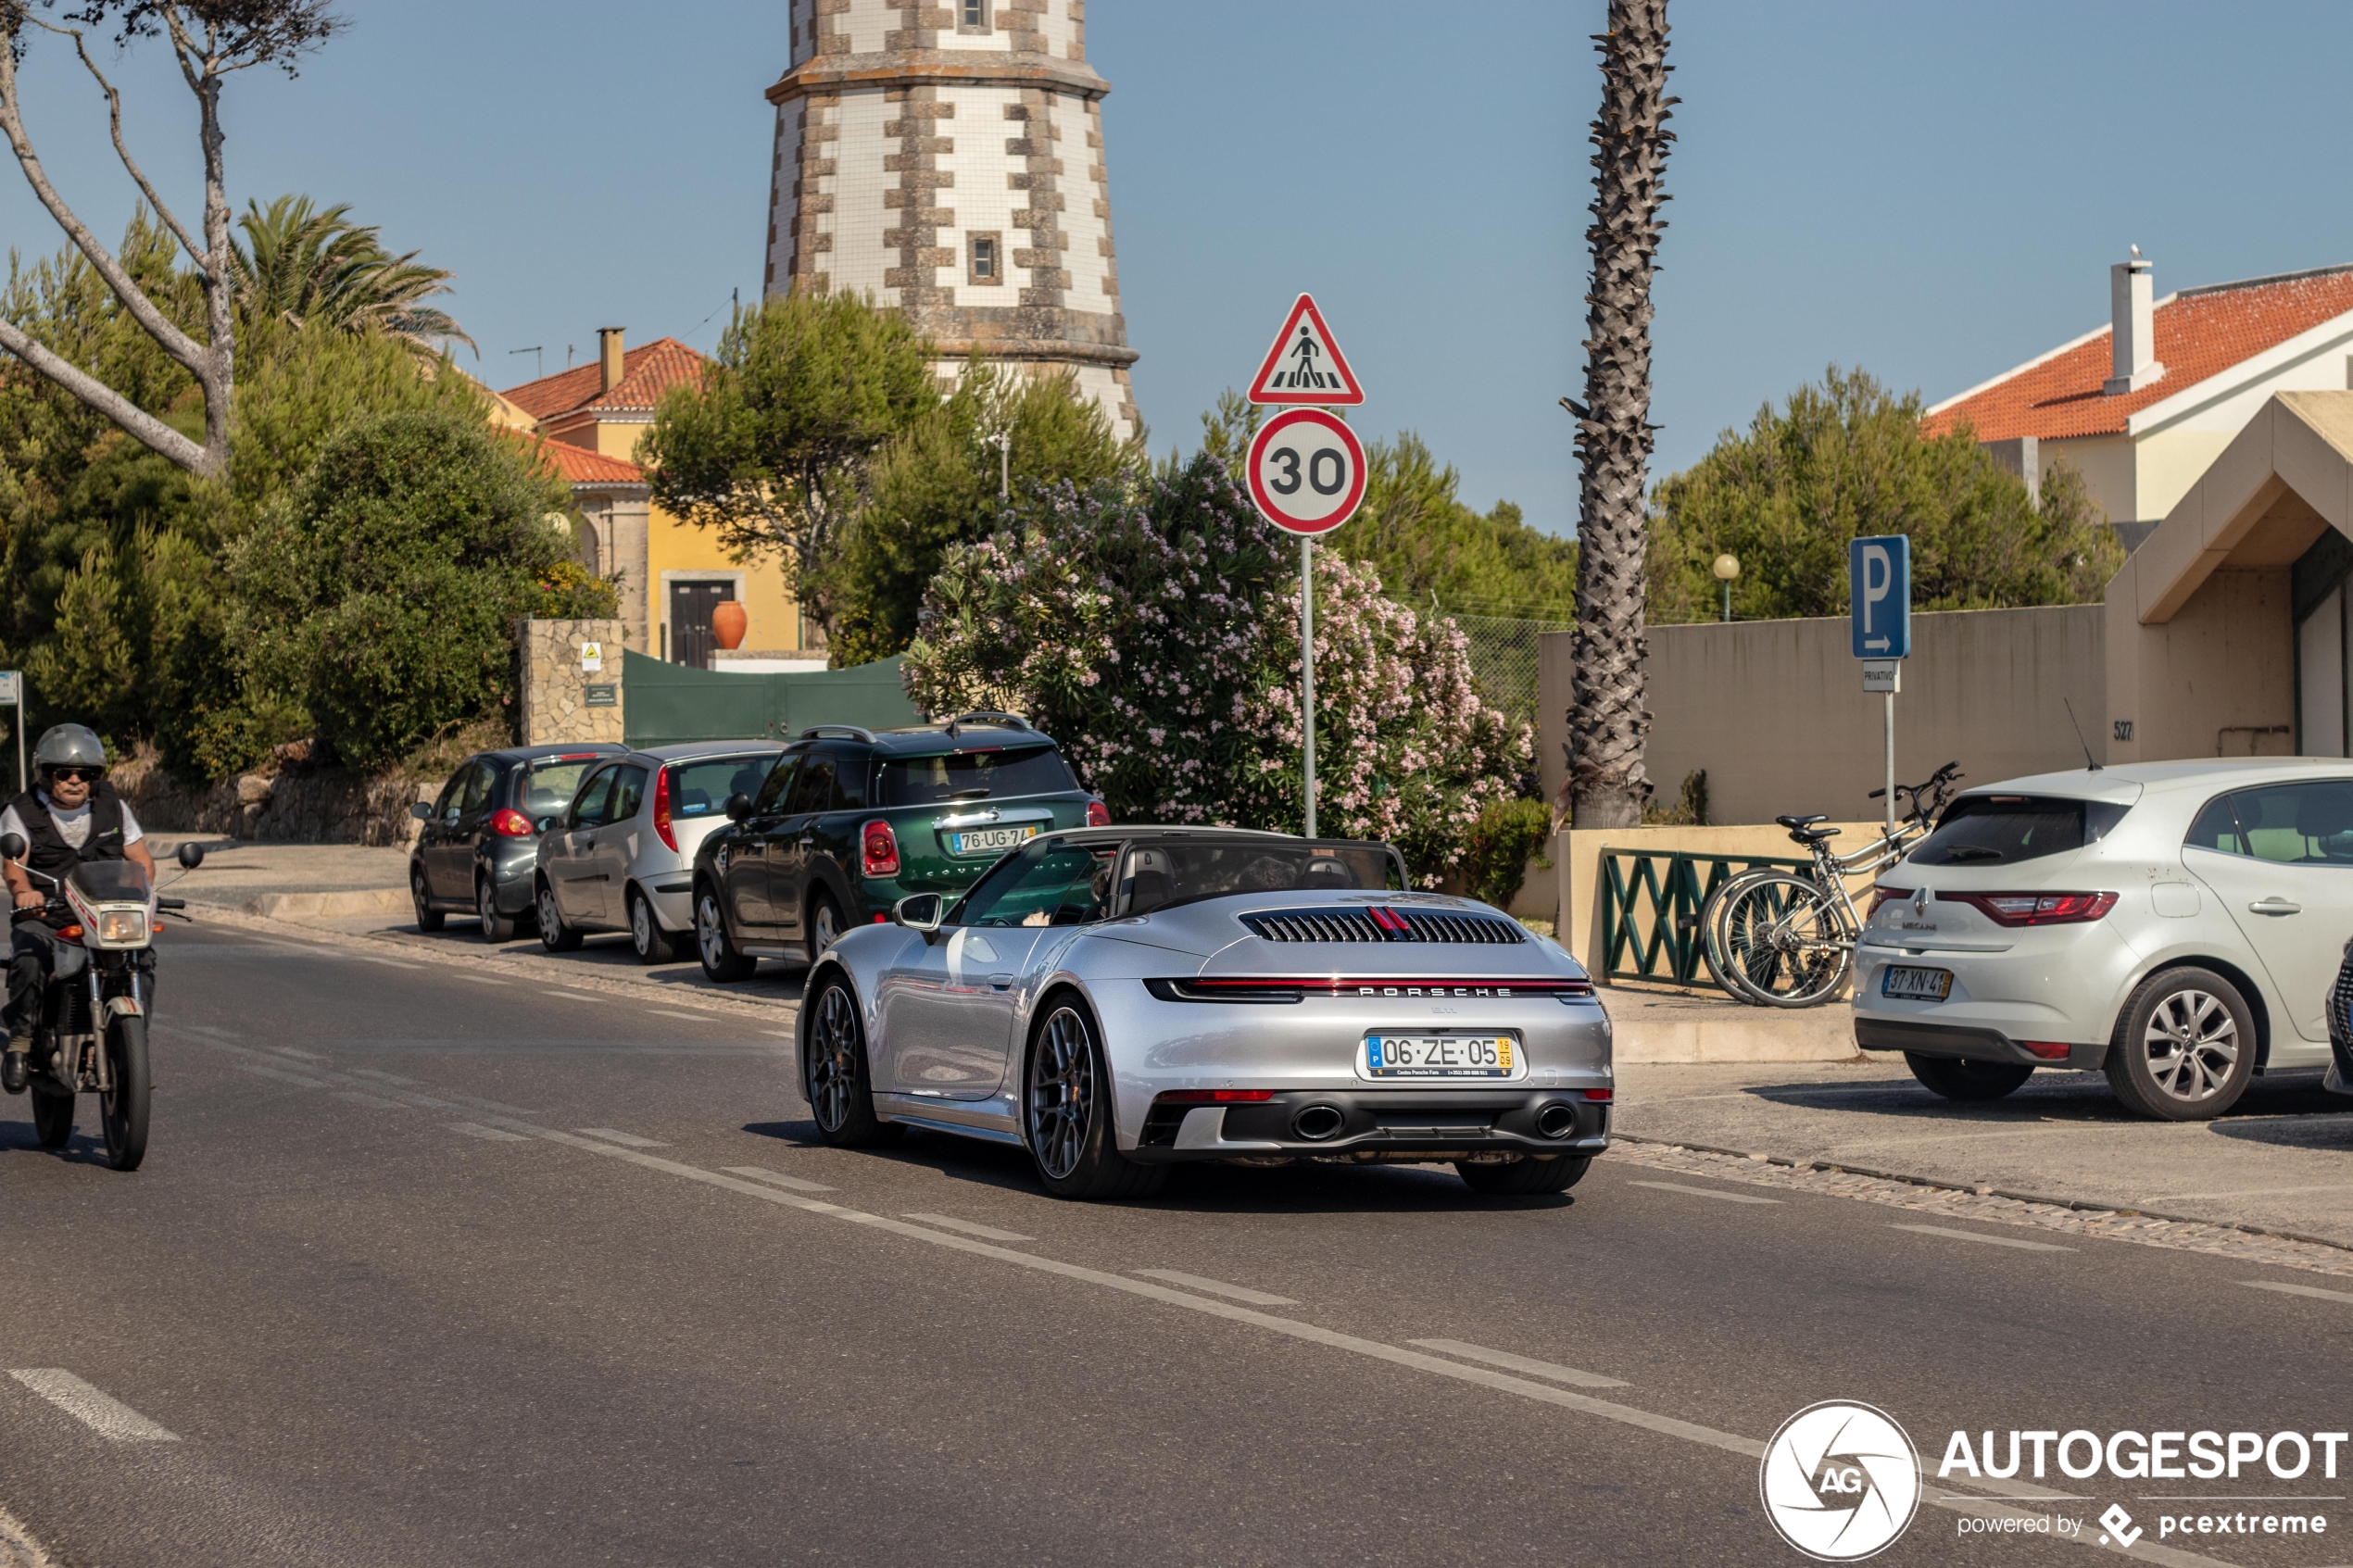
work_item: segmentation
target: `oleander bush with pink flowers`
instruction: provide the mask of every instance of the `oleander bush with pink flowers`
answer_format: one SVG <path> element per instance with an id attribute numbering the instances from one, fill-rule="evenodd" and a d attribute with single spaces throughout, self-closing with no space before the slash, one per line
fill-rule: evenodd
<path id="1" fill-rule="evenodd" d="M 991 539 L 953 549 L 928 590 L 904 668 L 910 696 L 929 713 L 996 707 L 1025 714 L 1052 736 L 1118 821 L 1227 824 L 1297 833 L 1302 824 L 1297 541 L 1261 519 L 1214 455 L 1156 476 L 1034 491 Z M 1515 797 L 1534 767 L 1532 735 L 1477 695 L 1466 639 L 1454 624 L 1385 599 L 1371 570 L 1320 549 L 1316 555 L 1316 709 L 1319 832 L 1396 843 L 1418 879 L 1432 883 L 1459 865 L 1480 811 Z"/>

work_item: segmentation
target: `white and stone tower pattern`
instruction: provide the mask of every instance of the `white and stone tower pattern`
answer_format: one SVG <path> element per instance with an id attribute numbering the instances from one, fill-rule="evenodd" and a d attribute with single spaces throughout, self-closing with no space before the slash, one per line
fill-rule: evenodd
<path id="1" fill-rule="evenodd" d="M 1101 104 L 1110 86 L 1085 60 L 1083 0 L 952 0 L 945 5 L 872 0 L 791 0 L 791 65 L 766 95 L 778 107 L 764 292 L 854 290 L 898 307 L 941 348 L 946 375 L 972 350 L 1038 371 L 1071 368 L 1125 437 L 1139 430 L 1113 245 Z"/>

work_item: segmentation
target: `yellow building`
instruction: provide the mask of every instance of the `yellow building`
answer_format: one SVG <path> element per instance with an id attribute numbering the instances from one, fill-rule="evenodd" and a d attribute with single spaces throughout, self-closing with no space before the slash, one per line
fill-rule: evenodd
<path id="1" fill-rule="evenodd" d="M 543 449 L 571 487 L 581 519 L 583 557 L 594 571 L 621 578 L 621 613 L 630 647 L 675 662 L 753 670 L 799 664 L 821 668 L 825 656 L 822 630 L 804 617 L 774 555 L 741 563 L 731 558 L 715 531 L 682 522 L 651 505 L 645 472 L 634 461 L 661 395 L 673 386 L 698 381 L 707 359 L 685 345 L 667 336 L 635 349 L 625 348 L 623 328 L 600 329 L 598 360 L 506 390 L 500 416 L 543 438 Z M 744 604 L 749 622 L 740 649 L 719 657 L 710 625 L 713 608 L 729 598 Z"/>

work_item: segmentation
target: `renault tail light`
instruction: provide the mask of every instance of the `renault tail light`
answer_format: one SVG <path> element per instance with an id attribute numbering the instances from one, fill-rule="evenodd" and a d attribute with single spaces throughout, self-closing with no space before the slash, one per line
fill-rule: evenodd
<path id="1" fill-rule="evenodd" d="M 2115 905 L 2120 895 L 2111 892 L 2019 893 L 1970 893 L 1939 892 L 1938 900 L 1970 904 L 2001 927 L 2017 927 L 2088 922 L 2101 920 Z"/>
<path id="2" fill-rule="evenodd" d="M 1875 914 L 1881 907 L 1889 902 L 1907 899 L 1912 897 L 1912 890 L 1897 888 L 1882 885 L 1875 885 L 1872 890 L 1873 896 L 1868 914 Z"/>
<path id="3" fill-rule="evenodd" d="M 499 835 L 513 838 L 527 838 L 535 836 L 537 831 L 532 821 L 522 812 L 511 807 L 505 807 L 494 813 L 488 824 L 491 831 Z"/>
<path id="4" fill-rule="evenodd" d="M 670 769 L 664 768 L 658 771 L 652 811 L 653 825 L 661 840 L 673 853 L 678 852 L 679 847 L 673 832 Z"/>
<path id="5" fill-rule="evenodd" d="M 900 869 L 900 859 L 893 831 L 888 822 L 878 819 L 867 822 L 861 830 L 862 859 L 863 872 L 867 877 L 887 877 L 898 874 Z"/>

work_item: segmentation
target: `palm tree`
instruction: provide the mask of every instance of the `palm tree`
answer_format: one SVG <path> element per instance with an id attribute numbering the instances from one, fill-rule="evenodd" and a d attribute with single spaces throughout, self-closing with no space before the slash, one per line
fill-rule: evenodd
<path id="1" fill-rule="evenodd" d="M 1561 400 L 1576 418 L 1580 464 L 1580 513 L 1566 803 L 1578 827 L 1618 828 L 1638 825 L 1651 789 L 1642 759 L 1650 717 L 1644 707 L 1644 586 L 1647 462 L 1652 450 L 1650 295 L 1659 232 L 1663 169 L 1672 134 L 1663 128 L 1677 99 L 1666 96 L 1667 0 L 1608 0 L 1608 31 L 1595 39 L 1603 57 L 1603 106 L 1592 128 L 1597 186 L 1587 236 L 1592 251 L 1585 401 Z"/>
<path id="2" fill-rule="evenodd" d="M 449 314 L 421 302 L 449 291 L 450 270 L 416 264 L 416 251 L 395 257 L 381 246 L 378 228 L 350 222 L 348 203 L 316 210 L 309 197 L 288 194 L 276 199 L 265 209 L 251 202 L 239 224 L 245 240 L 233 246 L 239 304 L 250 319 L 278 319 L 295 326 L 318 325 L 343 332 L 382 331 L 404 340 L 422 354 L 437 354 L 436 345 L 455 341 L 476 346 Z"/>

